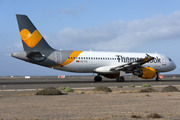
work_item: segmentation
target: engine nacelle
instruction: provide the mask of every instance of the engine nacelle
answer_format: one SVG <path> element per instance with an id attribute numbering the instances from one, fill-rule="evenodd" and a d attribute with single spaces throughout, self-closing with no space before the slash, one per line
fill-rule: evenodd
<path id="1" fill-rule="evenodd" d="M 133 71 L 133 75 L 135 75 L 142 78 L 147 79 L 151 79 L 155 76 L 155 72 L 156 73 L 154 68 L 150 67 L 143 67 L 141 68 L 136 69 Z"/>

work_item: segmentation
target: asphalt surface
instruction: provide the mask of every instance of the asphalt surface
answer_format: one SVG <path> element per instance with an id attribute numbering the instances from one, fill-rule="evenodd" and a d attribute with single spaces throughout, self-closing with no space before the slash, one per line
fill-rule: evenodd
<path id="1" fill-rule="evenodd" d="M 155 79 L 151 79 L 149 80 L 145 79 L 141 79 L 137 77 L 128 75 L 129 76 L 125 76 L 125 82 L 116 82 L 116 80 L 115 79 L 111 79 L 105 78 L 103 76 L 103 81 L 101 82 L 94 82 L 94 76 L 66 76 L 65 78 L 61 78 L 57 76 L 52 76 L 36 77 L 34 76 L 29 78 L 21 77 L 0 77 L 0 90 L 4 90 L 15 89 L 15 90 L 20 89 L 41 89 L 47 87 L 53 87 L 60 88 L 58 87 L 63 86 L 65 87 L 69 86 L 73 88 L 77 88 L 94 87 L 101 85 L 110 87 L 119 86 L 128 86 L 133 85 L 138 86 L 142 86 L 142 85 L 147 83 L 153 86 L 166 85 L 180 85 L 180 75 L 164 75 L 164 78 L 159 81 L 155 81 Z"/>

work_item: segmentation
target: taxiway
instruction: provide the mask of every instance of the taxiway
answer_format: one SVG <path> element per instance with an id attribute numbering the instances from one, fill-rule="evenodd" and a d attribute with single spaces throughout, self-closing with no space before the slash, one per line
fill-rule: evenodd
<path id="1" fill-rule="evenodd" d="M 58 87 L 63 86 L 65 87 L 69 86 L 73 88 L 74 88 L 95 87 L 99 85 L 108 86 L 108 87 L 119 86 L 129 86 L 131 85 L 140 86 L 146 83 L 147 83 L 153 86 L 173 85 L 180 85 L 180 75 L 166 75 L 162 76 L 165 77 L 159 81 L 155 81 L 155 79 L 151 79 L 149 80 L 145 79 L 141 79 L 132 75 L 129 75 L 125 76 L 126 81 L 124 82 L 117 82 L 113 79 L 111 79 L 103 78 L 103 81 L 101 82 L 94 82 L 94 76 L 67 76 L 64 78 L 60 78 L 60 76 L 47 76 L 37 77 L 33 76 L 29 78 L 22 77 L 0 77 L 0 90 L 19 89 L 41 89 L 47 87 L 53 87 L 60 88 Z"/>

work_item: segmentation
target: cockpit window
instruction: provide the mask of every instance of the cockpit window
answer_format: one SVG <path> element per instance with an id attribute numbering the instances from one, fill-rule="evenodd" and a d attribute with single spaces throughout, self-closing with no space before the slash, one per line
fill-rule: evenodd
<path id="1" fill-rule="evenodd" d="M 169 61 L 173 61 L 170 59 L 169 57 Z"/>

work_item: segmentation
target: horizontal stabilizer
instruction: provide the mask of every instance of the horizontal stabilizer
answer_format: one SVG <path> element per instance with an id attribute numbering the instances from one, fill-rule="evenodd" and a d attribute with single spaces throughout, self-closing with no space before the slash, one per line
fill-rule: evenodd
<path id="1" fill-rule="evenodd" d="M 31 51 L 30 53 L 25 56 L 27 57 L 34 60 L 39 62 L 44 60 L 45 58 L 43 54 L 42 54 L 38 51 Z"/>

